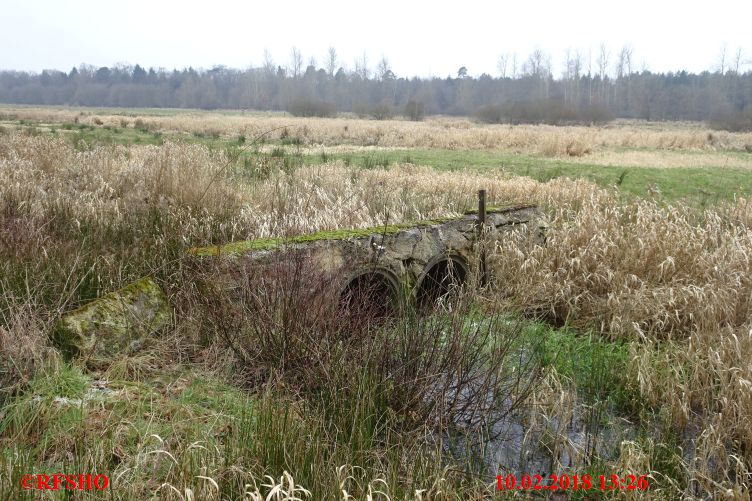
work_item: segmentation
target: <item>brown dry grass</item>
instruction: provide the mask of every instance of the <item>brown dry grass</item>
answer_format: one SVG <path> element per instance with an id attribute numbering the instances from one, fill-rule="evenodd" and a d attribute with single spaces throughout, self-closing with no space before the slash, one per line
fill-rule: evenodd
<path id="1" fill-rule="evenodd" d="M 570 163 L 583 163 L 608 166 L 658 168 L 662 169 L 669 168 L 729 168 L 752 169 L 752 155 L 741 154 L 737 152 L 709 151 L 695 152 L 688 152 L 681 150 L 672 150 L 642 151 L 638 150 L 620 151 L 612 151 L 599 151 L 590 155 L 569 159 Z"/>
<path id="2" fill-rule="evenodd" d="M 24 108 L 3 107 L 0 111 L 0 118 L 32 120 L 50 124 L 75 122 L 96 126 L 100 123 L 113 127 L 138 125 L 149 130 L 173 133 L 183 132 L 234 137 L 242 134 L 250 138 L 272 131 L 267 137 L 273 139 L 286 136 L 300 139 L 306 145 L 338 146 L 345 145 L 398 148 L 490 149 L 549 156 L 580 157 L 599 151 L 619 149 L 651 149 L 671 151 L 717 151 L 732 150 L 743 151 L 746 145 L 752 144 L 752 133 L 716 132 L 689 123 L 645 124 L 630 122 L 620 122 L 598 127 L 568 127 L 522 125 L 518 126 L 479 124 L 464 118 L 434 117 L 422 122 L 412 122 L 397 120 L 376 121 L 347 118 L 298 118 L 277 114 L 247 114 L 168 110 L 161 112 L 154 110 L 141 114 L 129 112 L 127 117 L 102 110 L 71 108 Z"/>
<path id="3" fill-rule="evenodd" d="M 208 235 L 200 228 L 210 225 L 212 217 L 229 216 L 225 224 L 226 238 L 264 237 L 347 227 L 368 227 L 392 222 L 434 218 L 457 214 L 474 207 L 474 192 L 486 187 L 491 198 L 500 202 L 530 201 L 554 199 L 569 200 L 590 186 L 578 181 L 567 182 L 571 190 L 562 191 L 554 184 L 547 185 L 523 178 L 513 179 L 501 172 L 456 174 L 408 164 L 388 169 L 365 170 L 338 162 L 300 168 L 291 174 L 280 172 L 264 180 L 249 180 L 236 176 L 223 152 L 211 152 L 203 146 L 168 143 L 162 146 L 106 147 L 80 152 L 62 139 L 11 134 L 0 139 L 0 181 L 5 199 L 23 201 L 24 213 L 34 217 L 41 217 L 60 206 L 67 206 L 71 217 L 100 224 L 121 222 L 134 212 L 143 211 L 155 206 L 160 210 L 178 212 L 190 209 L 204 212 L 203 220 L 194 220 L 195 229 L 184 228 L 184 238 L 196 241 Z"/>
<path id="4" fill-rule="evenodd" d="M 688 455 L 681 459 L 690 486 L 682 496 L 719 491 L 734 499 L 747 499 L 750 494 L 748 480 L 752 472 L 752 425 L 752 362 L 752 210 L 747 199 L 734 204 L 700 212 L 681 206 L 664 206 L 648 200 L 622 204 L 609 191 L 591 190 L 576 207 L 561 204 L 553 210 L 547 245 L 525 253 L 513 238 L 499 244 L 495 268 L 508 300 L 521 307 L 581 328 L 596 327 L 606 337 L 630 339 L 631 364 L 626 368 L 639 387 L 641 400 L 664 415 L 673 428 L 687 436 Z"/>

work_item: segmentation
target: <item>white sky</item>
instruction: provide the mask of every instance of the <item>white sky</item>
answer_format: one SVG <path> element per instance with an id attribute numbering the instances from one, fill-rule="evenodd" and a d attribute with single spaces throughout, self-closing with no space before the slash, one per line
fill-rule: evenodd
<path id="1" fill-rule="evenodd" d="M 53 68 L 67 71 L 82 63 L 105 67 L 120 62 L 173 69 L 190 66 L 208 68 L 220 64 L 236 68 L 261 65 L 265 48 L 269 50 L 277 64 L 289 65 L 292 45 L 301 49 L 306 63 L 312 55 L 322 67 L 327 48 L 334 45 L 344 66 L 352 69 L 355 58 L 366 52 L 372 69 L 384 53 L 397 76 L 454 76 L 460 66 L 466 66 L 470 75 L 495 74 L 499 54 L 516 52 L 520 62 L 537 46 L 551 54 L 555 76 L 561 73 L 565 49 L 580 49 L 587 65 L 588 51 L 592 50 L 593 65 L 601 42 L 609 46 L 612 62 L 624 43 L 633 46 L 633 67 L 640 70 L 644 65 L 652 71 L 715 69 L 724 43 L 730 59 L 740 46 L 744 51 L 745 69 L 752 69 L 752 0 L 675 1 L 653 0 L 475 1 L 412 1 L 408 0 L 330 1 L 131 0 L 0 0 L 0 69 L 34 70 Z"/>

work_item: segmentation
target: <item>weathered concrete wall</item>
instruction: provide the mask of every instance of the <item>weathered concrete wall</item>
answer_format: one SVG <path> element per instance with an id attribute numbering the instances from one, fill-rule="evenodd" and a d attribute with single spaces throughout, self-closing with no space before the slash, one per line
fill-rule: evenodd
<path id="1" fill-rule="evenodd" d="M 394 297 L 421 300 L 421 293 L 429 282 L 445 288 L 447 278 L 463 280 L 478 267 L 478 249 L 481 241 L 492 242 L 503 238 L 504 232 L 519 225 L 527 225 L 538 231 L 542 221 L 536 206 L 518 206 L 488 208 L 483 240 L 479 238 L 476 214 L 469 214 L 459 217 L 373 228 L 324 232 L 284 239 L 261 239 L 195 249 L 188 251 L 197 257 L 200 265 L 205 258 L 221 265 L 212 285 L 231 290 L 237 288 L 245 267 L 259 265 L 288 257 L 302 250 L 311 268 L 338 279 L 341 293 L 366 276 Z M 91 363 L 106 363 L 140 343 L 143 338 L 165 326 L 171 317 L 172 311 L 164 293 L 154 281 L 147 277 L 107 295 L 63 316 L 55 328 L 54 337 L 64 350 L 84 357 Z M 384 295 L 375 297 L 380 301 L 385 299 Z"/>
<path id="2" fill-rule="evenodd" d="M 446 266 L 447 261 L 458 268 L 462 277 L 477 268 L 478 232 L 477 215 L 469 213 L 462 217 L 347 231 L 325 232 L 286 239 L 264 239 L 233 243 L 228 245 L 191 249 L 192 253 L 198 256 L 218 258 L 232 268 L 253 265 L 291 251 L 304 250 L 307 258 L 318 270 L 342 276 L 342 288 L 363 273 L 378 273 L 394 287 L 417 291 L 434 265 Z M 484 234 L 489 241 L 503 238 L 504 232 L 518 225 L 534 225 L 537 231 L 541 218 L 536 206 L 516 206 L 488 209 Z M 228 278 L 224 286 L 232 289 L 233 281 Z"/>

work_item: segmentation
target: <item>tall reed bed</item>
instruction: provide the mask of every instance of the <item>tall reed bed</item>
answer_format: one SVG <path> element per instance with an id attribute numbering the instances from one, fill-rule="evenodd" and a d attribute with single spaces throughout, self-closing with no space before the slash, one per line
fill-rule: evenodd
<path id="1" fill-rule="evenodd" d="M 675 438 L 683 450 L 675 449 L 675 462 L 681 466 L 680 491 L 684 496 L 700 496 L 722 492 L 735 499 L 747 499 L 752 471 L 752 437 L 750 427 L 752 412 L 752 309 L 752 227 L 752 211 L 748 200 L 740 199 L 735 204 L 699 211 L 680 205 L 665 206 L 646 199 L 624 204 L 607 191 L 597 191 L 582 199 L 575 210 L 565 205 L 552 209 L 547 245 L 526 252 L 520 245 L 525 235 L 499 243 L 494 264 L 504 301 L 553 321 L 582 329 L 593 328 L 606 338 L 627 341 L 631 356 L 627 368 L 645 407 L 641 419 L 659 424 L 676 432 Z"/>
<path id="2" fill-rule="evenodd" d="M 96 127 L 135 128 L 157 132 L 181 132 L 203 137 L 234 139 L 241 135 L 248 139 L 262 135 L 267 139 L 306 145 L 338 146 L 343 145 L 372 146 L 392 148 L 491 149 L 497 149 L 552 156 L 575 157 L 606 149 L 653 149 L 670 151 L 691 150 L 697 151 L 732 150 L 744 151 L 746 146 L 752 144 L 752 134 L 712 131 L 697 124 L 658 124 L 616 123 L 600 127 L 524 125 L 515 126 L 479 124 L 465 118 L 436 117 L 420 122 L 393 120 L 378 121 L 347 118 L 300 118 L 276 114 L 231 114 L 215 112 L 168 112 L 156 114 L 112 114 L 95 109 L 77 108 L 0 108 L 0 119 L 39 121 L 46 124 L 74 123 Z"/>

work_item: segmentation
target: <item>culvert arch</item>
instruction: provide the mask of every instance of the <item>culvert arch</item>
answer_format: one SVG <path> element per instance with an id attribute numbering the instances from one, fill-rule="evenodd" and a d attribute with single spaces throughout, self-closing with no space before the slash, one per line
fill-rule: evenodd
<path id="1" fill-rule="evenodd" d="M 340 303 L 346 315 L 351 316 L 374 318 L 373 317 L 383 318 L 391 316 L 399 310 L 402 304 L 401 297 L 402 286 L 400 277 L 391 270 L 384 267 L 369 267 L 356 271 L 347 278 L 340 292 Z"/>
<path id="2" fill-rule="evenodd" d="M 418 278 L 414 291 L 414 299 L 419 309 L 431 308 L 437 301 L 451 293 L 454 289 L 466 283 L 470 274 L 469 264 L 465 258 L 455 253 L 436 255 L 427 263 L 422 274 Z"/>

